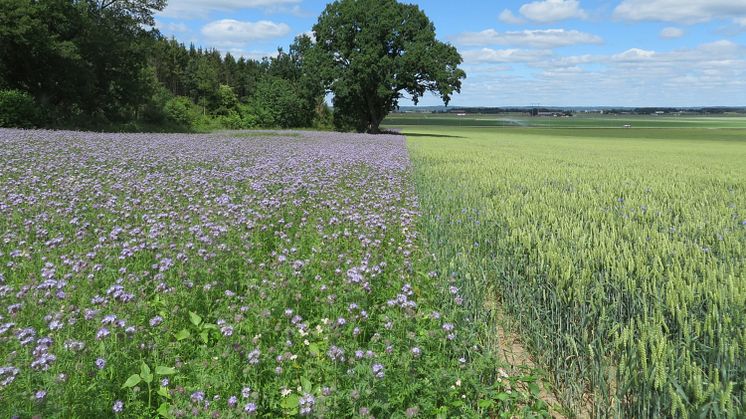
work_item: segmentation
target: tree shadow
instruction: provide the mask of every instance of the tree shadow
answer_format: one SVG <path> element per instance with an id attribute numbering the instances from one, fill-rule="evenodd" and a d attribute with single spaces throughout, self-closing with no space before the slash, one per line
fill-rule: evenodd
<path id="1" fill-rule="evenodd" d="M 414 133 L 409 133 L 403 132 L 399 129 L 388 129 L 380 131 L 383 134 L 394 135 L 398 135 L 410 137 L 423 137 L 446 138 L 465 138 L 461 136 L 443 134 L 436 134 Z"/>
<path id="2" fill-rule="evenodd" d="M 407 137 L 424 137 L 445 138 L 463 138 L 465 137 L 455 135 L 441 134 L 436 134 L 414 133 L 402 133 L 399 135 L 403 135 Z"/>

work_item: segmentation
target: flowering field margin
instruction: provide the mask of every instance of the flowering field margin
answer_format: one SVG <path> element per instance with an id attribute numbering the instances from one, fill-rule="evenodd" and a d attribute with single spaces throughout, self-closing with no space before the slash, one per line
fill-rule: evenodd
<path id="1" fill-rule="evenodd" d="M 491 350 L 480 343 L 483 331 L 456 279 L 423 254 L 417 229 L 419 209 L 410 174 L 410 161 L 402 136 L 371 136 L 328 133 L 169 135 L 0 130 L 0 410 L 11 415 L 54 417 L 193 417 L 294 416 L 331 417 L 425 417 L 546 416 L 532 372 L 505 374 Z"/>

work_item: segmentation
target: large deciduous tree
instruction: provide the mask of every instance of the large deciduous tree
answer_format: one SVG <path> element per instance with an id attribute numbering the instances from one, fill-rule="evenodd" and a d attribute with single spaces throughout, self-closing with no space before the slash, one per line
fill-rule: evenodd
<path id="1" fill-rule="evenodd" d="M 466 75 L 458 66 L 463 61 L 454 46 L 436 40 L 434 25 L 417 5 L 400 4 L 395 0 L 338 0 L 328 5 L 322 13 L 313 28 L 316 40 L 307 60 L 313 63 L 326 88 L 334 95 L 335 125 L 339 128 L 377 133 L 381 123 L 388 113 L 396 108 L 399 100 L 407 94 L 415 104 L 428 91 L 436 93 L 447 105 L 453 92 L 460 92 L 461 81 Z"/>

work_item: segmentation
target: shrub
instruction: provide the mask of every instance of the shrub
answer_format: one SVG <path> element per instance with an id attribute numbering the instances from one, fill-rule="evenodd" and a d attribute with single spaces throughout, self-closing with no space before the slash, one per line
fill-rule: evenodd
<path id="1" fill-rule="evenodd" d="M 169 120 L 176 124 L 186 128 L 192 128 L 199 116 L 193 109 L 193 105 L 189 98 L 178 96 L 167 101 L 165 105 L 165 113 L 168 119 Z"/>
<path id="2" fill-rule="evenodd" d="M 39 122 L 40 116 L 34 99 L 27 93 L 19 90 L 0 90 L 0 127 L 17 127 L 26 128 L 36 126 Z"/>
<path id="3" fill-rule="evenodd" d="M 308 109 L 307 105 L 298 92 L 296 86 L 288 80 L 274 77 L 270 77 L 261 81 L 258 85 L 254 96 L 251 101 L 252 113 L 257 116 L 260 126 L 267 127 L 288 128 L 309 126 L 313 111 Z"/>

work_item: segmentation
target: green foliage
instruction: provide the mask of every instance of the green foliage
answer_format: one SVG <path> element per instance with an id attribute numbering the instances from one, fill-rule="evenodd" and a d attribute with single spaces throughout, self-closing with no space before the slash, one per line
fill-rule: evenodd
<path id="1" fill-rule="evenodd" d="M 328 5 L 313 28 L 317 43 L 309 49 L 305 63 L 315 70 L 324 87 L 334 93 L 335 125 L 340 129 L 351 128 L 359 131 L 378 132 L 380 124 L 389 112 L 396 108 L 405 91 L 415 103 L 428 91 L 440 95 L 447 105 L 453 92 L 459 92 L 465 73 L 458 68 L 463 60 L 454 47 L 436 40 L 434 26 L 418 6 L 399 3 L 395 0 L 338 0 Z"/>
<path id="2" fill-rule="evenodd" d="M 182 97 L 174 97 L 165 102 L 164 110 L 167 118 L 174 123 L 185 128 L 192 128 L 199 115 L 195 110 L 193 104 L 188 98 Z"/>
<path id="3" fill-rule="evenodd" d="M 62 1 L 34 2 L 22 1 L 0 1 L 0 55 L 4 58 L 0 76 L 10 87 L 29 92 L 41 107 L 50 108 L 64 119 L 77 122 L 89 120 L 94 124 L 102 122 L 132 120 L 140 106 L 144 105 L 152 95 L 152 85 L 143 72 L 146 67 L 147 48 L 152 38 L 139 24 L 152 22 L 152 14 L 164 6 L 164 1 L 71 2 Z M 85 118 L 79 118 L 72 110 L 78 110 Z"/>
<path id="4" fill-rule="evenodd" d="M 307 127 L 313 125 L 315 105 L 325 95 L 312 70 L 304 66 L 304 57 L 311 44 L 309 37 L 301 37 L 291 45 L 289 54 L 280 50 L 277 56 L 260 61 L 224 56 L 215 49 L 187 47 L 173 39 L 165 39 L 155 31 L 147 31 L 144 27 L 153 23 L 153 13 L 165 7 L 165 0 L 137 0 L 94 2 L 76 2 L 58 1 L 36 2 L 22 0 L 0 2 L 0 87 L 29 93 L 46 117 L 44 123 L 52 127 L 123 131 L 144 130 L 183 130 L 206 131 L 223 128 L 238 129 L 256 127 Z M 185 97 L 201 109 L 193 113 L 182 100 L 173 101 L 171 97 Z M 277 93 L 267 92 L 267 88 L 278 88 Z"/>
<path id="5" fill-rule="evenodd" d="M 217 107 L 213 113 L 217 115 L 223 115 L 223 116 L 237 113 L 239 103 L 238 99 L 230 86 L 222 84 L 218 87 L 217 96 Z"/>
<path id="6" fill-rule="evenodd" d="M 332 130 L 334 121 L 332 110 L 328 107 L 322 97 L 318 101 L 316 105 L 316 109 L 312 125 L 313 128 L 319 130 Z"/>
<path id="7" fill-rule="evenodd" d="M 307 108 L 307 103 L 299 94 L 297 86 L 283 78 L 268 76 L 258 84 L 257 89 L 251 101 L 251 108 L 260 126 L 267 127 L 287 128 L 309 126 L 311 123 L 312 111 Z"/>
<path id="8" fill-rule="evenodd" d="M 551 368 L 563 401 L 579 410 L 588 409 L 593 417 L 743 417 L 746 386 L 746 316 L 744 244 L 746 240 L 746 172 L 742 169 L 746 156 L 743 130 L 718 129 L 553 130 L 462 128 L 450 127 L 411 128 L 410 146 L 423 213 L 423 224 L 434 258 L 460 278 L 470 295 L 484 295 L 494 288 L 501 304 L 538 360 Z"/>
<path id="9" fill-rule="evenodd" d="M 39 123 L 40 117 L 37 105 L 29 94 L 25 92 L 17 90 L 0 90 L 0 127 L 18 127 L 27 128 L 35 126 Z"/>

